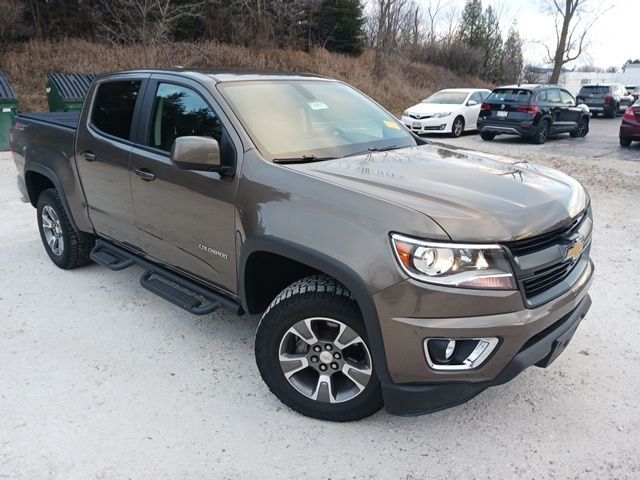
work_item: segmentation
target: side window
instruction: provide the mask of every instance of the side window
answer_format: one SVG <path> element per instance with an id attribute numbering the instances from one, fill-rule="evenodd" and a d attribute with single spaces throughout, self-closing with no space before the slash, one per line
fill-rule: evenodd
<path id="1" fill-rule="evenodd" d="M 471 95 L 470 100 L 474 100 L 477 104 L 481 104 L 483 101 L 482 94 L 481 96 L 480 92 L 476 92 Z"/>
<path id="2" fill-rule="evenodd" d="M 547 101 L 547 91 L 544 90 L 538 93 L 536 101 L 542 103 L 546 103 Z"/>
<path id="3" fill-rule="evenodd" d="M 154 106 L 148 145 L 169 152 L 176 138 L 184 136 L 208 136 L 220 141 L 221 137 L 221 125 L 217 116 L 201 96 L 194 91 L 186 87 L 161 82 L 158 87 L 154 101 Z"/>
<path id="4" fill-rule="evenodd" d="M 551 89 L 547 90 L 547 101 L 551 103 L 562 103 L 560 95 L 560 91 L 556 89 Z"/>
<path id="5" fill-rule="evenodd" d="M 113 81 L 102 83 L 98 88 L 95 97 L 91 119 L 91 124 L 102 132 L 126 140 L 130 138 L 133 115 L 136 102 L 141 83 L 141 81 L 127 81 Z"/>
<path id="6" fill-rule="evenodd" d="M 571 94 L 563 90 L 560 90 L 560 94 L 562 101 L 563 104 L 570 105 L 575 105 L 575 100 Z"/>

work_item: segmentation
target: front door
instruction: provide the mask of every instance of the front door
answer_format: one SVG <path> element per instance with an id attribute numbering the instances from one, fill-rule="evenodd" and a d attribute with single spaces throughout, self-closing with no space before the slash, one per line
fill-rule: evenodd
<path id="1" fill-rule="evenodd" d="M 572 131 L 576 128 L 582 114 L 582 109 L 577 106 L 575 98 L 567 91 L 559 89 L 560 99 L 561 97 L 562 108 L 560 112 L 558 120 L 561 122 L 562 126 L 565 131 Z"/>
<path id="2" fill-rule="evenodd" d="M 135 247 L 139 244 L 133 209 L 133 199 L 131 191 L 129 162 L 133 144 L 132 140 L 134 121 L 134 114 L 139 106 L 144 79 L 126 76 L 112 78 L 97 85 L 89 112 L 84 114 L 78 128 L 76 148 L 76 164 L 87 203 L 89 218 L 98 234 Z"/>
<path id="3" fill-rule="evenodd" d="M 169 156 L 174 139 L 181 136 L 207 136 L 222 142 L 229 142 L 222 120 L 213 107 L 215 103 L 206 89 L 187 80 L 159 74 L 153 77 L 147 89 L 144 111 L 150 119 L 146 130 L 142 131 L 132 152 L 132 186 L 138 230 L 144 252 L 158 261 L 176 270 L 220 286 L 231 292 L 236 292 L 235 219 L 235 196 L 237 177 L 223 176 L 219 173 L 183 170 L 173 166 Z"/>

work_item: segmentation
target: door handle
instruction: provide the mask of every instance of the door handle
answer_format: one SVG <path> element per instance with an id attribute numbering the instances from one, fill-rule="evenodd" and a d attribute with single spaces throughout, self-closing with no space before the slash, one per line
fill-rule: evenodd
<path id="1" fill-rule="evenodd" d="M 95 155 L 92 151 L 88 150 L 83 150 L 85 151 L 80 152 L 80 156 L 82 156 L 85 160 L 90 161 L 91 161 L 95 160 L 96 156 Z"/>
<path id="2" fill-rule="evenodd" d="M 134 173 L 146 181 L 151 181 L 155 180 L 155 174 L 149 170 L 145 168 L 141 168 L 141 169 L 136 168 L 135 170 L 134 168 Z"/>

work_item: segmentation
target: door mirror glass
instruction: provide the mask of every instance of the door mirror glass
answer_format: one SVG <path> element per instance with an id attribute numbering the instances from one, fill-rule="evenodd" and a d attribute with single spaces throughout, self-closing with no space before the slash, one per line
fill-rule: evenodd
<path id="1" fill-rule="evenodd" d="M 467 102 L 467 106 L 474 106 L 478 104 L 479 103 L 475 100 L 470 100 Z"/>
<path id="2" fill-rule="evenodd" d="M 220 150 L 218 141 L 210 137 L 188 136 L 183 136 L 175 139 L 170 152 L 170 159 L 175 166 L 181 169 L 203 171 L 211 171 L 223 173 L 228 173 L 229 168 L 221 165 L 221 161 Z"/>

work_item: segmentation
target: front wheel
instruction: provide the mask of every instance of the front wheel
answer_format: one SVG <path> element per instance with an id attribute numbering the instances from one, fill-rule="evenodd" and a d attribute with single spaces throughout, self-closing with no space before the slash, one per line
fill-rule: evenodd
<path id="1" fill-rule="evenodd" d="M 364 418 L 378 411 L 383 405 L 381 387 L 374 368 L 368 341 L 359 309 L 349 290 L 329 277 L 322 275 L 315 275 L 296 281 L 280 293 L 267 309 L 258 327 L 255 346 L 256 361 L 263 380 L 274 394 L 285 404 L 304 415 L 325 420 L 338 421 L 351 421 Z"/>
<path id="2" fill-rule="evenodd" d="M 588 134 L 589 130 L 589 123 L 587 117 L 582 117 L 584 118 L 581 118 L 575 131 L 571 132 L 570 131 L 570 136 L 575 138 L 578 137 L 584 137 Z"/>
<path id="3" fill-rule="evenodd" d="M 464 125 L 465 125 L 463 117 L 459 116 L 457 117 L 456 117 L 452 125 L 452 128 L 451 133 L 453 137 L 460 137 L 464 131 Z"/>

